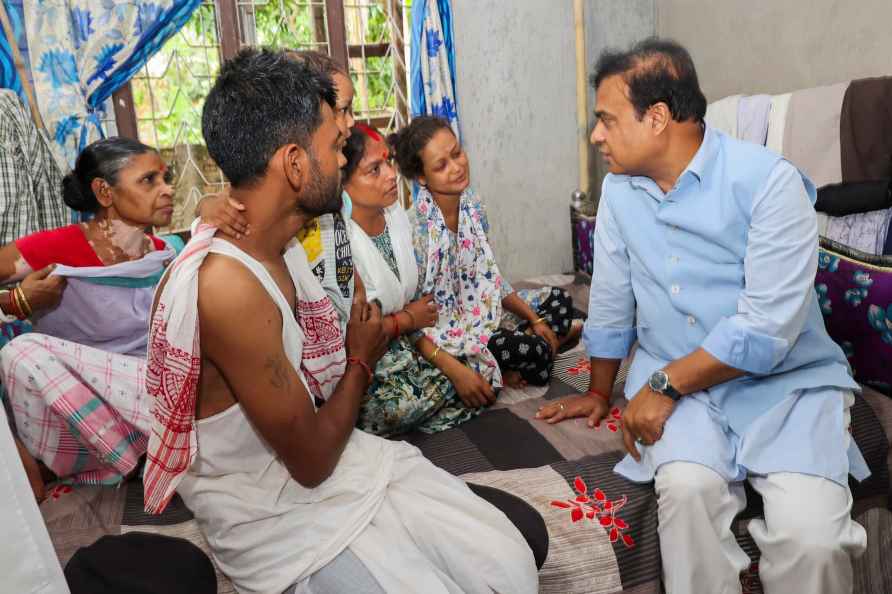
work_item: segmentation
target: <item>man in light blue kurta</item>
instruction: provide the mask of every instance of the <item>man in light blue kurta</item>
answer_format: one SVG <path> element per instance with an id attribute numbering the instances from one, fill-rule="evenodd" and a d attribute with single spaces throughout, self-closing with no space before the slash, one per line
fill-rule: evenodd
<path id="1" fill-rule="evenodd" d="M 734 517 L 745 505 L 742 480 L 748 479 L 765 500 L 765 519 L 751 521 L 749 529 L 761 551 L 760 574 L 766 594 L 852 592 L 851 558 L 865 549 L 865 531 L 850 519 L 851 501 L 847 477 L 866 478 L 868 470 L 848 430 L 850 409 L 857 389 L 841 349 L 827 336 L 813 288 L 818 250 L 814 185 L 788 161 L 758 145 L 738 141 L 704 125 L 705 103 L 689 53 L 673 42 L 648 39 L 627 52 L 605 52 L 594 75 L 599 121 L 592 136 L 611 170 L 604 180 L 594 240 L 594 267 L 585 343 L 592 362 L 592 391 L 544 408 L 539 417 L 600 416 L 621 359 L 638 343 L 625 387 L 630 403 L 624 415 L 624 438 L 629 454 L 615 470 L 635 482 L 656 481 L 665 585 L 669 594 L 740 592 L 739 572 L 750 563 L 729 529 Z"/>

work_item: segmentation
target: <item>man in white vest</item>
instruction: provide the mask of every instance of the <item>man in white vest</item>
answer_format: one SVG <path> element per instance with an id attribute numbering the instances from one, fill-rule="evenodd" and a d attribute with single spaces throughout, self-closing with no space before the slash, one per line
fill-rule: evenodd
<path id="1" fill-rule="evenodd" d="M 238 239 L 215 237 L 216 229 L 201 224 L 160 286 L 151 327 L 147 387 L 154 400 L 154 422 L 144 479 L 146 509 L 159 513 L 176 490 L 194 514 L 217 564 L 242 594 L 287 592 L 322 594 L 330 592 L 535 593 L 539 584 L 533 554 L 520 532 L 500 510 L 475 495 L 463 481 L 434 466 L 409 444 L 379 438 L 355 429 L 359 405 L 389 339 L 382 334 L 380 310 L 368 304 L 361 293 L 354 298 L 345 336 L 333 305 L 310 268 L 305 251 L 293 238 L 308 221 L 341 208 L 340 171 L 343 139 L 334 116 L 335 93 L 330 79 L 285 52 L 247 49 L 224 65 L 204 105 L 202 127 L 208 150 L 232 184 L 231 197 L 243 204 L 252 233 Z"/>

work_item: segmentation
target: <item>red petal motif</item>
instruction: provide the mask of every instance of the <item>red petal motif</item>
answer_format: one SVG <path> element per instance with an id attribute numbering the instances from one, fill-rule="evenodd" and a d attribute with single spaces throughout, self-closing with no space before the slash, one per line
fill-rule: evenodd
<path id="1" fill-rule="evenodd" d="M 66 494 L 72 492 L 73 488 L 69 485 L 58 485 L 51 490 L 51 495 L 54 499 L 58 499 L 61 495 Z"/>
<path id="2" fill-rule="evenodd" d="M 619 408 L 615 407 L 611 410 L 611 414 L 614 418 L 618 418 L 617 419 L 621 417 L 621 412 Z"/>
<path id="3" fill-rule="evenodd" d="M 629 524 L 623 519 L 616 517 L 617 512 L 628 502 L 628 496 L 622 495 L 618 500 L 609 500 L 601 489 L 596 487 L 592 490 L 590 498 L 588 494 L 588 487 L 581 476 L 576 476 L 573 484 L 578 494 L 573 500 L 552 500 L 549 505 L 563 509 L 571 509 L 571 520 L 574 524 L 585 518 L 598 521 L 599 525 L 605 529 L 609 529 L 608 535 L 612 544 L 621 538 L 626 547 L 631 548 L 635 546 L 635 541 L 632 536 L 621 532 L 629 528 Z"/>
<path id="4" fill-rule="evenodd" d="M 616 424 L 612 422 L 608 422 L 607 426 L 610 431 L 614 433 L 618 431 L 617 425 Z"/>

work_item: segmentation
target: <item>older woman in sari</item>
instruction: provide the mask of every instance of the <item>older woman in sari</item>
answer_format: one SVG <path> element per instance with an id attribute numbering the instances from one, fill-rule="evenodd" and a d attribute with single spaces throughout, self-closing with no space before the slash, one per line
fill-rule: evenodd
<path id="1" fill-rule="evenodd" d="M 74 170 L 63 178 L 61 193 L 66 206 L 92 217 L 88 221 L 28 235 L 0 248 L 0 283 L 15 286 L 0 293 L 3 320 L 31 319 L 35 331 L 16 337 L 0 351 L 0 377 L 14 417 L 18 449 L 38 499 L 44 494 L 38 459 L 53 475 L 72 483 L 114 484 L 133 471 L 146 448 L 150 419 L 149 401 L 143 383 L 149 311 L 155 284 L 176 253 L 175 245 L 145 232 L 147 228 L 168 226 L 173 212 L 173 191 L 168 168 L 155 149 L 127 138 L 108 138 L 89 145 L 78 157 Z"/>

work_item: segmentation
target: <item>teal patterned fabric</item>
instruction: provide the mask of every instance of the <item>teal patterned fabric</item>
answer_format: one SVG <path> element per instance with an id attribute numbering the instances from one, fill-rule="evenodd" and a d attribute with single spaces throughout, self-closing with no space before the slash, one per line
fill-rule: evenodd
<path id="1" fill-rule="evenodd" d="M 391 240 L 389 230 L 386 225 L 384 231 L 380 234 L 376 236 L 370 236 L 370 239 L 381 254 L 391 270 L 398 279 L 400 279 L 399 269 Z"/>
<path id="2" fill-rule="evenodd" d="M 367 432 L 384 436 L 398 435 L 413 430 L 419 430 L 425 433 L 435 433 L 458 425 L 476 416 L 484 409 L 467 408 L 459 398 L 451 382 L 442 372 L 422 357 L 414 347 L 410 336 L 403 336 L 390 342 L 388 350 L 377 364 L 374 379 L 360 407 L 358 427 Z"/>

